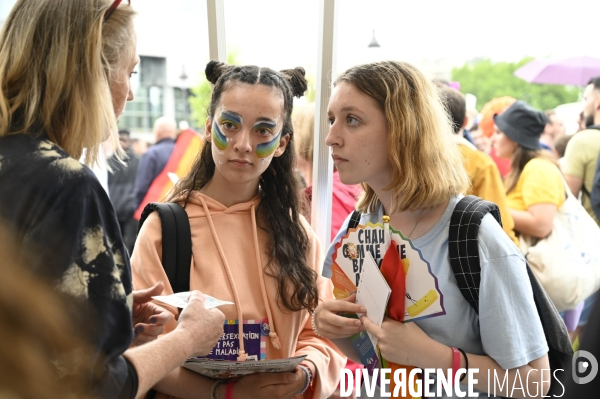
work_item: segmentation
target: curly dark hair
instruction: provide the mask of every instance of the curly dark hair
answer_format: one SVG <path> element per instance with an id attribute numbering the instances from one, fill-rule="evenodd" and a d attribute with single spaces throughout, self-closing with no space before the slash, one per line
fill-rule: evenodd
<path id="1" fill-rule="evenodd" d="M 314 310 L 318 303 L 318 293 L 316 283 L 317 273 L 307 265 L 306 255 L 309 249 L 309 239 L 302 225 L 299 212 L 301 208 L 300 183 L 294 170 L 295 156 L 291 116 L 293 105 L 293 97 L 301 97 L 307 88 L 304 69 L 299 67 L 294 69 L 277 72 L 268 68 L 253 66 L 230 66 L 212 60 L 207 66 L 205 71 L 207 79 L 214 84 L 209 111 L 209 119 L 213 118 L 223 93 L 236 84 L 242 83 L 252 85 L 259 84 L 279 89 L 284 99 L 284 118 L 281 137 L 290 136 L 286 151 L 279 157 L 273 158 L 269 166 L 260 177 L 260 185 L 262 193 L 261 201 L 256 210 L 257 226 L 269 234 L 267 273 L 278 281 L 278 303 L 293 312 L 303 309 Z M 190 173 L 184 178 L 180 180 L 167 200 L 173 201 L 185 197 L 186 206 L 192 191 L 201 189 L 212 179 L 215 172 L 215 163 L 212 156 L 212 142 L 206 142 L 200 154 L 196 159 Z"/>

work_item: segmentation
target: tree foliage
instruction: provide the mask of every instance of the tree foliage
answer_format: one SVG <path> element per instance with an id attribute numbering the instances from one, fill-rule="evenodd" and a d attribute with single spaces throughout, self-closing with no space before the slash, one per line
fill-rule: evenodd
<path id="1" fill-rule="evenodd" d="M 536 108 L 542 110 L 551 109 L 561 104 L 578 101 L 579 91 L 578 87 L 544 84 L 533 84 L 514 76 L 514 71 L 523 65 L 532 60 L 532 57 L 527 57 L 516 63 L 500 62 L 493 63 L 490 59 L 484 59 L 473 62 L 467 62 L 462 67 L 452 68 L 452 80 L 460 82 L 461 92 L 474 94 L 477 98 L 477 109 L 480 110 L 489 101 L 496 97 L 509 96 L 526 101 Z"/>

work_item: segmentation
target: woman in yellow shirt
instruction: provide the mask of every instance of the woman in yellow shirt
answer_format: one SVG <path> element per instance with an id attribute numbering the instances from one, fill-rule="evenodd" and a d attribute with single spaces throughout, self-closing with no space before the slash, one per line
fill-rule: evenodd
<path id="1" fill-rule="evenodd" d="M 562 177 L 554 159 L 550 153 L 541 149 L 539 139 L 548 119 L 543 112 L 536 110 L 524 101 L 516 101 L 500 115 L 494 115 L 495 127 L 495 133 L 492 142 L 498 156 L 511 160 L 511 170 L 505 180 L 508 205 L 514 221 L 514 229 L 516 234 L 523 234 L 538 238 L 544 238 L 550 234 L 557 209 L 561 206 L 565 199 L 565 190 Z"/>

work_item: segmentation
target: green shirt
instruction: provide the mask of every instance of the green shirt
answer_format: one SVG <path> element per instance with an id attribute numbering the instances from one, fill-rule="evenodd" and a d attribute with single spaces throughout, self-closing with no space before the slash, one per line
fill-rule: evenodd
<path id="1" fill-rule="evenodd" d="M 588 129 L 577 133 L 572 137 L 567 146 L 565 153 L 563 167 L 563 174 L 577 177 L 582 179 L 583 185 L 589 193 L 592 187 L 597 162 L 600 151 L 600 130 L 592 129 Z M 600 222 L 597 218 L 592 209 L 590 199 L 585 193 L 582 197 L 582 203 L 585 209 L 600 227 Z"/>

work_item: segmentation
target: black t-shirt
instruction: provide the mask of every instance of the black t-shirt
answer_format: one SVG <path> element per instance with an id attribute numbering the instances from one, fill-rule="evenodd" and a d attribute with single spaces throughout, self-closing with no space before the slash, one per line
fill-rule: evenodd
<path id="1" fill-rule="evenodd" d="M 132 342 L 133 332 L 131 315 L 132 303 L 132 289 L 130 263 L 111 202 L 92 171 L 73 158 L 43 135 L 38 136 L 19 134 L 0 138 L 0 222 L 11 230 L 12 247 L 16 250 L 23 264 L 28 266 L 33 274 L 43 279 L 66 298 L 66 307 L 82 334 L 97 350 L 91 362 L 94 369 L 102 374 L 98 389 L 100 397 L 118 398 L 131 371 L 122 355 Z"/>

